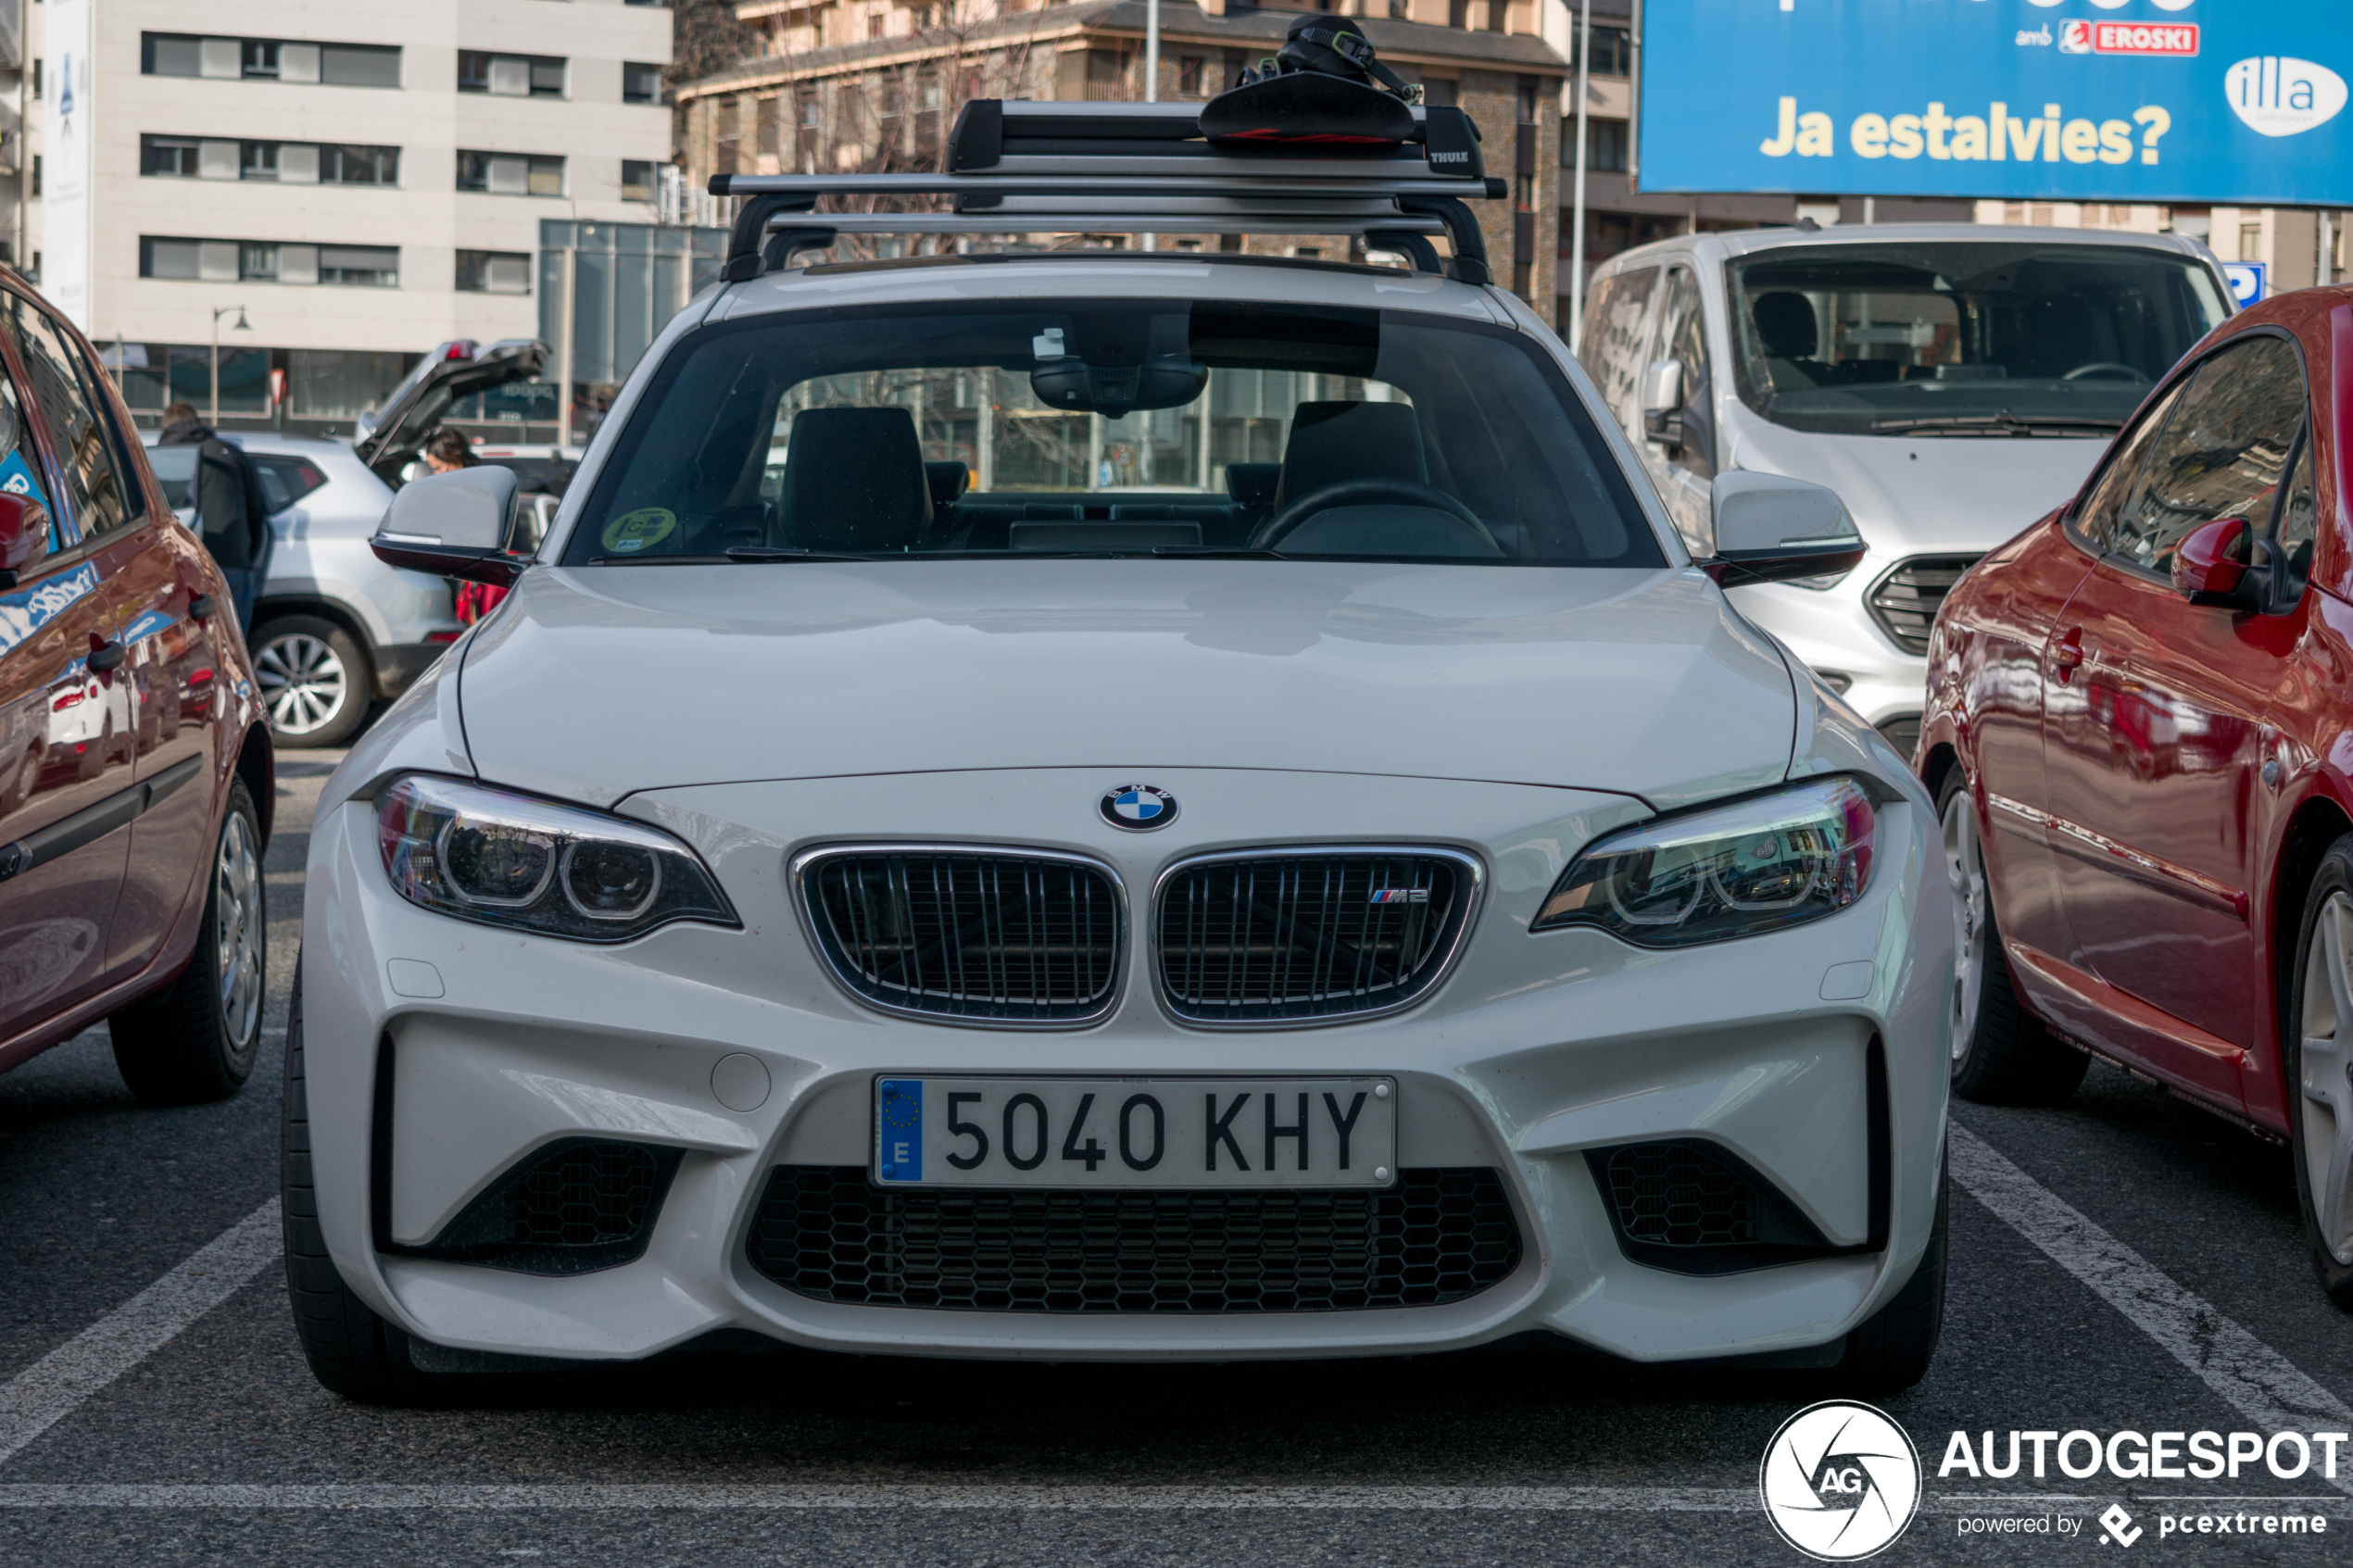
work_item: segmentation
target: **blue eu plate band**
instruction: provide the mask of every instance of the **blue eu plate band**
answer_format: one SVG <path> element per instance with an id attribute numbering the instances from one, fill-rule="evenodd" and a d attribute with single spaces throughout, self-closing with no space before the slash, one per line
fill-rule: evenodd
<path id="1" fill-rule="evenodd" d="M 877 1082 L 876 1113 L 877 1124 L 877 1174 L 882 1183 L 920 1183 L 923 1179 L 923 1085 L 920 1079 L 884 1079 Z"/>

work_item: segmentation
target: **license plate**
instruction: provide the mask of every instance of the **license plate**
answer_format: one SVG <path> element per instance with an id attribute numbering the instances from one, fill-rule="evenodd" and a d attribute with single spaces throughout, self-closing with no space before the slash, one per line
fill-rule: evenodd
<path id="1" fill-rule="evenodd" d="M 1091 1188 L 1388 1187 L 1396 1175 L 1396 1087 L 1390 1078 L 1215 1079 L 945 1078 L 882 1077 L 875 1081 L 875 1182 L 885 1185 Z"/>

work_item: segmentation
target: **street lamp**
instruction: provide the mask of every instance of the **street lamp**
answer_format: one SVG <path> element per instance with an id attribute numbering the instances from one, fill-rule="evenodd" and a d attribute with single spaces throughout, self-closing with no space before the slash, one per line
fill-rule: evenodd
<path id="1" fill-rule="evenodd" d="M 220 320 L 222 317 L 233 311 L 238 315 L 232 330 L 242 332 L 251 332 L 241 305 L 216 308 L 212 312 L 212 349 L 210 366 L 210 405 L 208 423 L 217 429 L 219 421 L 219 369 Z"/>

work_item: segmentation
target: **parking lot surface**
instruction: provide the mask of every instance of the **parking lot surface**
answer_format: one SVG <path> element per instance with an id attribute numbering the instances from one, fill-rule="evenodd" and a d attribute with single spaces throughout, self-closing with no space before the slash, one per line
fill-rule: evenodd
<path id="1" fill-rule="evenodd" d="M 1778 1426 L 1827 1390 L 1802 1374 L 1650 1370 L 1520 1345 L 1427 1360 L 1202 1367 L 989 1365 L 775 1354 L 686 1357 L 547 1380 L 490 1378 L 465 1409 L 385 1411 L 345 1403 L 313 1383 L 294 1338 L 277 1253 L 278 1087 L 309 811 L 336 753 L 283 752 L 269 876 L 271 998 L 263 1060 L 244 1094 L 223 1104 L 173 1110 L 133 1105 L 98 1029 L 0 1080 L 0 1562 L 1115 1563 L 1797 1562 L 1757 1501 L 1758 1462 Z M 2285 1153 L 2103 1066 L 2057 1110 L 1956 1107 L 1951 1293 L 1942 1351 L 1928 1380 L 1883 1404 L 1918 1445 L 1926 1478 L 1921 1510 L 1883 1562 L 2008 1562 L 2118 1552 L 2099 1517 L 2120 1503 L 2130 1554 L 2217 1562 L 2345 1562 L 2353 1553 L 2353 1450 L 2286 1480 L 2257 1462 L 2217 1481 L 1939 1474 L 1954 1433 L 2121 1432 L 2353 1431 L 2353 1327 L 2311 1282 Z M 2264 1534 L 2263 1517 L 2304 1518 L 2304 1535 Z M 2196 1515 L 2256 1524 L 2197 1535 Z"/>

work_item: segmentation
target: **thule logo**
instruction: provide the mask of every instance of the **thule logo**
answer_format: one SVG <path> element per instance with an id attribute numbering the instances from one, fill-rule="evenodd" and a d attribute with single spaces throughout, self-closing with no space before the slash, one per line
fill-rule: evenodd
<path id="1" fill-rule="evenodd" d="M 1469 155 L 1466 152 L 1454 152 L 1434 151 L 1428 154 L 1428 161 L 1433 164 L 1466 162 Z"/>

